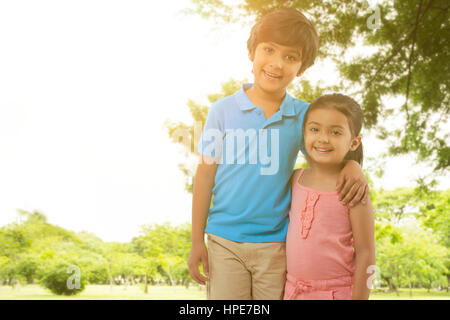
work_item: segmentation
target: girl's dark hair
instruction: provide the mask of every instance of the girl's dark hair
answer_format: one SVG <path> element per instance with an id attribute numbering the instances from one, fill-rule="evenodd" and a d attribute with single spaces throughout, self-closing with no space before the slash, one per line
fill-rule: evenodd
<path id="1" fill-rule="evenodd" d="M 298 47 L 301 49 L 301 55 L 302 65 L 299 74 L 304 71 L 309 67 L 313 65 L 318 52 L 319 44 L 318 34 L 313 24 L 299 11 L 293 8 L 279 8 L 272 11 L 260 18 L 252 28 L 247 44 L 249 55 L 253 57 L 257 45 L 262 42 L 274 42 L 280 45 Z"/>
<path id="2" fill-rule="evenodd" d="M 364 116 L 360 106 L 355 100 L 345 95 L 336 93 L 321 96 L 312 103 L 310 105 L 305 115 L 303 123 L 303 129 L 305 126 L 309 113 L 313 110 L 321 108 L 332 108 L 344 114 L 348 120 L 352 135 L 353 138 L 359 135 L 361 130 L 364 119 Z M 361 142 L 356 151 L 349 151 L 343 160 L 354 160 L 359 163 L 362 168 L 363 162 L 363 147 Z"/>

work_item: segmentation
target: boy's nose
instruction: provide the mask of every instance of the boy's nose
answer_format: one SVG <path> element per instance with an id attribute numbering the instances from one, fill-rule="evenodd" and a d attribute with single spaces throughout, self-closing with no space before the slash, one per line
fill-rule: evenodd
<path id="1" fill-rule="evenodd" d="M 281 57 L 274 57 L 270 63 L 270 67 L 274 68 L 275 69 L 282 69 L 283 65 L 283 61 Z"/>

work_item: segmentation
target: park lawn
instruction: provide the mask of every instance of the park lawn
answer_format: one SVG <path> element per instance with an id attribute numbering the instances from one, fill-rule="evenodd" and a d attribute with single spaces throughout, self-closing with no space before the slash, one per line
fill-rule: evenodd
<path id="1" fill-rule="evenodd" d="M 450 292 L 442 291 L 437 291 L 433 289 L 429 290 L 420 288 L 421 289 L 412 289 L 412 296 L 410 296 L 410 290 L 403 288 L 399 290 L 399 296 L 394 292 L 381 292 L 381 290 L 373 290 L 370 296 L 370 300 L 450 300 Z"/>
<path id="2" fill-rule="evenodd" d="M 53 300 L 57 299 L 66 300 L 201 300 L 206 298 L 206 288 L 192 287 L 188 289 L 182 286 L 148 286 L 148 294 L 145 294 L 139 286 L 119 286 L 99 285 L 87 285 L 85 290 L 78 295 L 74 296 L 58 296 L 43 288 L 38 285 L 27 285 L 14 288 L 7 286 L 0 286 L 0 300 Z"/>
<path id="3" fill-rule="evenodd" d="M 139 286 L 131 286 L 127 287 L 123 286 L 95 285 L 88 285 L 82 293 L 74 297 L 58 296 L 43 288 L 38 285 L 27 285 L 14 288 L 7 286 L 0 286 L 0 300 L 53 300 L 57 299 L 66 300 L 161 300 L 201 300 L 206 298 L 206 292 L 204 287 L 192 286 L 188 289 L 181 286 L 169 287 L 171 286 L 149 286 L 147 295 L 143 291 Z M 450 300 L 450 294 L 444 291 L 439 291 L 432 290 L 428 293 L 426 289 L 413 289 L 413 296 L 409 297 L 409 289 L 399 289 L 399 297 L 395 293 L 373 292 L 371 295 L 370 300 Z"/>

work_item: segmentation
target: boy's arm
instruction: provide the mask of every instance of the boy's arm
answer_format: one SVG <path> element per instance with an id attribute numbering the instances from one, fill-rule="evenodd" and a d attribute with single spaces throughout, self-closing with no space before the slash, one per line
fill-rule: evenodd
<path id="1" fill-rule="evenodd" d="M 359 203 L 355 207 L 350 209 L 350 221 L 351 221 L 355 252 L 355 263 L 354 284 L 352 298 L 354 300 L 369 299 L 370 287 L 368 287 L 367 281 L 371 274 L 367 274 L 367 268 L 372 265 L 375 265 L 375 252 L 374 229 L 374 223 L 373 208 L 369 199 L 366 204 Z"/>
<path id="2" fill-rule="evenodd" d="M 339 192 L 339 200 L 341 200 L 344 205 L 350 202 L 350 208 L 357 204 L 361 202 L 364 204 L 367 202 L 369 192 L 368 183 L 363 173 L 360 164 L 353 160 L 347 160 L 345 166 L 341 171 L 338 178 L 336 190 Z"/>
<path id="3" fill-rule="evenodd" d="M 192 242 L 190 254 L 188 260 L 188 265 L 191 276 L 196 282 L 204 285 L 208 279 L 200 273 L 198 265 L 201 261 L 203 265 L 203 269 L 206 275 L 208 275 L 208 255 L 204 239 L 204 232 L 211 201 L 211 192 L 214 185 L 215 176 L 218 164 L 214 162 L 213 158 L 202 156 L 202 162 L 198 165 L 193 185 L 192 218 L 192 229 L 191 238 Z"/>

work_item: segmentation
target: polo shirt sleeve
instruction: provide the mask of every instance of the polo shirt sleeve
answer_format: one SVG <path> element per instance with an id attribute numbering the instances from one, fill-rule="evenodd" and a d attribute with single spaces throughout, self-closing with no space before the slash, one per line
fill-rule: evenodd
<path id="1" fill-rule="evenodd" d="M 219 104 L 213 103 L 209 111 L 200 139 L 198 146 L 198 152 L 205 156 L 217 158 L 221 158 L 224 135 L 223 114 Z"/>

